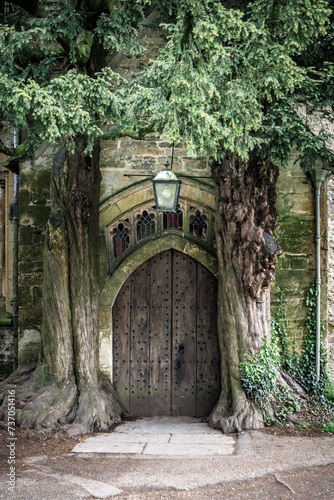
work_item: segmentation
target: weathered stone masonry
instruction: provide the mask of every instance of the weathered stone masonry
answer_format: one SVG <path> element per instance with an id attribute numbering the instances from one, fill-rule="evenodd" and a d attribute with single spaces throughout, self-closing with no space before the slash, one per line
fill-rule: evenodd
<path id="1" fill-rule="evenodd" d="M 300 345 L 305 331 L 306 312 L 305 299 L 308 290 L 315 277 L 314 232 L 314 196 L 312 184 L 292 157 L 288 168 L 281 170 L 278 186 L 278 209 L 280 213 L 280 223 L 275 236 L 282 249 L 272 296 L 274 300 L 281 289 L 285 291 L 287 298 L 288 335 Z M 20 312 L 20 352 L 19 356 L 20 364 L 37 357 L 41 317 L 42 271 L 42 258 L 45 223 L 48 217 L 49 183 L 49 171 L 54 153 L 52 147 L 43 146 L 38 153 L 34 164 L 24 164 L 21 176 L 20 209 L 20 286 L 19 290 Z M 155 135 L 148 135 L 145 142 L 124 138 L 114 142 L 107 141 L 102 144 L 101 165 L 102 176 L 101 195 L 101 284 L 102 291 L 109 279 L 110 267 L 110 252 L 106 244 L 106 227 L 124 218 L 127 213 L 154 204 L 150 179 L 162 168 L 166 155 L 171 156 L 171 144 Z M 185 150 L 176 149 L 173 168 L 183 181 L 180 200 L 193 199 L 203 207 L 214 208 L 214 190 L 210 177 L 210 163 L 205 157 L 195 160 L 187 157 Z M 111 304 L 104 291 L 101 307 L 101 360 L 106 372 L 110 370 L 111 359 L 110 328 L 110 312 Z M 326 186 L 324 186 L 322 200 L 322 260 L 323 282 L 322 302 L 324 325 L 327 326 L 327 271 L 332 261 L 327 262 L 327 219 Z M 329 306 L 329 323 L 328 336 L 329 348 L 333 350 L 333 305 Z M 333 187 L 333 180 L 328 183 L 329 209 L 328 227 L 332 225 L 333 219 L 331 200 Z M 332 269 L 328 272 L 329 280 L 329 299 L 333 298 Z M 329 229 L 330 250 L 333 246 L 333 235 Z M 128 261 L 131 268 L 131 260 L 137 257 L 129 255 Z M 331 356 L 331 368 L 333 371 L 333 360 Z"/>

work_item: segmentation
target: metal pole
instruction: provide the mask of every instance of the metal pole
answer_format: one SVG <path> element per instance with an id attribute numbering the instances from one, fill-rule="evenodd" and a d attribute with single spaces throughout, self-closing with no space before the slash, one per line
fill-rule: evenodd
<path id="1" fill-rule="evenodd" d="M 14 174 L 14 201 L 12 207 L 13 235 L 13 295 L 12 299 L 13 313 L 13 361 L 14 369 L 18 368 L 18 217 L 19 195 L 19 175 Z M 14 131 L 14 148 L 18 147 L 18 140 L 16 131 Z"/>
<path id="2" fill-rule="evenodd" d="M 316 383 L 318 384 L 320 377 L 320 357 L 321 335 L 321 313 L 320 309 L 321 303 L 321 276 L 320 245 L 321 241 L 320 226 L 320 200 L 321 186 L 326 176 L 327 171 L 320 169 L 315 169 L 313 172 L 313 179 L 315 187 L 315 230 L 316 252 L 316 279 L 315 281 L 317 293 L 316 302 L 316 369 Z"/>

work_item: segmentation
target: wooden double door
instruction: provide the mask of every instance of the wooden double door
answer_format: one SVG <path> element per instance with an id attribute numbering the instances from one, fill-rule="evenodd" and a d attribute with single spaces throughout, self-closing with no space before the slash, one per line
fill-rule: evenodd
<path id="1" fill-rule="evenodd" d="M 179 251 L 169 250 L 155 256 L 143 264 L 126 280 L 115 301 L 113 308 L 113 381 L 121 404 L 131 415 L 144 416 L 171 415 L 206 416 L 211 412 L 218 399 L 220 391 L 220 355 L 216 328 L 217 280 L 205 267 L 195 260 Z"/>

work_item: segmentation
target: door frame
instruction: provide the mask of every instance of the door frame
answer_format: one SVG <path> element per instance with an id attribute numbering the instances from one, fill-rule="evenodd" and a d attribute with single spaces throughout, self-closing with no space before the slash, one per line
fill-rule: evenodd
<path id="1" fill-rule="evenodd" d="M 205 267 L 217 278 L 218 266 L 217 258 L 207 250 L 184 237 L 183 234 L 177 234 L 175 231 L 171 230 L 158 239 L 152 240 L 146 244 L 136 249 L 128 258 L 124 260 L 109 278 L 101 293 L 100 302 L 100 368 L 102 372 L 106 374 L 111 381 L 113 381 L 113 352 L 112 309 L 116 298 L 124 283 L 127 279 L 138 267 L 151 258 L 160 253 L 167 250 L 174 249 L 179 251 L 195 259 Z"/>

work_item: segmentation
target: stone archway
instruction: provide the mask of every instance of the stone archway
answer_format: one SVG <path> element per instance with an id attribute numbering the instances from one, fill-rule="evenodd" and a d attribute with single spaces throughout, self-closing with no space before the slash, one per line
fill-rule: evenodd
<path id="1" fill-rule="evenodd" d="M 205 249 L 186 239 L 181 235 L 170 232 L 158 239 L 150 241 L 145 245 L 136 249 L 127 259 L 123 261 L 113 274 L 109 278 L 103 289 L 100 300 L 100 368 L 113 382 L 113 327 L 112 310 L 115 300 L 123 285 L 130 276 L 136 270 L 147 261 L 156 255 L 173 248 L 194 259 L 210 272 L 212 276 L 217 276 L 217 258 Z"/>
<path id="2" fill-rule="evenodd" d="M 220 394 L 220 356 L 218 342 L 216 318 L 217 296 L 217 280 L 202 264 L 178 250 L 169 249 L 151 258 L 136 269 L 126 280 L 118 294 L 113 307 L 113 381 L 119 400 L 126 411 L 133 415 L 142 416 L 171 415 L 206 416 L 210 414 Z"/>

